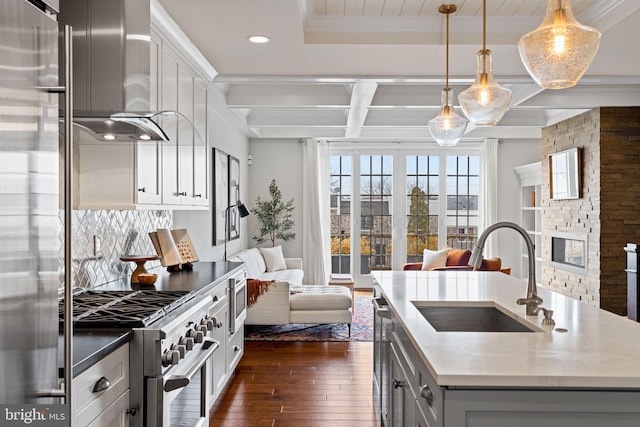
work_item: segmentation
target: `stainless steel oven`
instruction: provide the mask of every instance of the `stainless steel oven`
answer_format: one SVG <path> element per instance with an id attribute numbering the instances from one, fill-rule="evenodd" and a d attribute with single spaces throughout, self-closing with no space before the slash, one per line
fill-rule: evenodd
<path id="1" fill-rule="evenodd" d="M 229 312 L 229 334 L 235 333 L 237 325 L 242 325 L 246 317 L 247 302 L 246 279 L 246 270 L 240 272 L 229 279 L 229 299 L 230 303 Z"/>
<path id="2" fill-rule="evenodd" d="M 144 402 L 140 407 L 144 413 L 142 417 L 137 417 L 133 425 L 137 427 L 158 427 L 179 426 L 198 427 L 207 426 L 209 422 L 207 400 L 209 394 L 207 376 L 211 375 L 208 368 L 212 365 L 211 360 L 215 357 L 226 357 L 218 351 L 219 342 L 211 338 L 210 333 L 215 327 L 213 319 L 208 314 L 213 302 L 211 296 L 198 295 L 150 326 L 134 329 L 134 338 L 131 342 L 130 359 L 132 407 L 137 407 L 136 402 Z"/>

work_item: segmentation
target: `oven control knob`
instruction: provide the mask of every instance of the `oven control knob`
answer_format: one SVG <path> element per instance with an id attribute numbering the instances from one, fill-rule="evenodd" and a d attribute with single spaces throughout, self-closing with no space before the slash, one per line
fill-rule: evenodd
<path id="1" fill-rule="evenodd" d="M 179 363 L 180 357 L 180 355 L 178 351 L 174 350 L 165 350 L 161 358 L 162 366 L 166 367 L 171 365 L 175 365 Z"/>
<path id="2" fill-rule="evenodd" d="M 199 325 L 195 327 L 196 331 L 202 332 L 203 335 L 206 335 L 208 331 L 207 326 L 205 325 Z"/>
<path id="3" fill-rule="evenodd" d="M 186 350 L 189 351 L 193 349 L 194 343 L 194 339 L 190 337 L 186 336 L 188 337 L 184 337 L 179 340 L 179 344 L 185 346 Z"/>
<path id="4" fill-rule="evenodd" d="M 173 350 L 178 352 L 180 356 L 180 359 L 184 358 L 186 354 L 186 348 L 184 345 L 176 344 L 175 343 L 170 346 L 170 350 Z"/>
<path id="5" fill-rule="evenodd" d="M 201 322 L 202 325 L 206 326 L 207 330 L 213 330 L 214 328 L 214 323 L 209 316 L 206 316 Z"/>
<path id="6" fill-rule="evenodd" d="M 191 329 L 187 332 L 187 336 L 191 338 L 196 342 L 194 343 L 202 343 L 204 340 L 204 333 L 199 330 Z"/>
<path id="7" fill-rule="evenodd" d="M 186 353 L 186 346 L 182 345 L 176 345 L 175 350 L 177 350 L 179 352 L 180 356 L 181 359 L 185 357 Z"/>

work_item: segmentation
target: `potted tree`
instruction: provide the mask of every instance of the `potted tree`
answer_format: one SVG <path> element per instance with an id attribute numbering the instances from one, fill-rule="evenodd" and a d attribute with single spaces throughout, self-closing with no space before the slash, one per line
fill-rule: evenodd
<path id="1" fill-rule="evenodd" d="M 272 247 L 275 247 L 276 240 L 288 241 L 295 238 L 295 234 L 292 230 L 294 226 L 293 211 L 294 211 L 293 198 L 285 202 L 282 199 L 282 194 L 276 183 L 275 179 L 272 179 L 269 188 L 270 199 L 266 200 L 257 197 L 252 212 L 256 217 L 260 225 L 258 232 L 253 238 L 259 245 L 270 240 Z"/>

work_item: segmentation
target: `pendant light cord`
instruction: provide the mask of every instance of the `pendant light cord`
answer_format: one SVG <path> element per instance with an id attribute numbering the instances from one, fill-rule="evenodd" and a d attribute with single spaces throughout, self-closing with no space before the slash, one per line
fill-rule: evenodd
<path id="1" fill-rule="evenodd" d="M 483 51 L 486 51 L 486 0 L 483 0 Z"/>
<path id="2" fill-rule="evenodd" d="M 446 63 L 445 86 L 445 108 L 448 108 L 449 104 L 449 87 L 448 83 L 449 79 L 449 15 L 457 10 L 456 6 L 452 4 L 447 5 L 443 4 L 438 8 L 439 12 L 446 15 Z"/>
<path id="3" fill-rule="evenodd" d="M 448 107 L 448 102 L 449 88 L 448 84 L 449 78 L 449 17 L 450 13 L 447 13 L 446 16 L 446 77 L 445 84 L 446 100 L 446 104 Z"/>

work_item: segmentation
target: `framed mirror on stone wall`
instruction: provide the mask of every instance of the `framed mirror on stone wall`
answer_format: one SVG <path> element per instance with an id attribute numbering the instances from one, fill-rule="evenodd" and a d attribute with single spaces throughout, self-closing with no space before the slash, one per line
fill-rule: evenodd
<path id="1" fill-rule="evenodd" d="M 550 193 L 550 199 L 554 200 L 577 199 L 582 197 L 582 147 L 573 147 L 573 148 L 549 155 Z"/>

